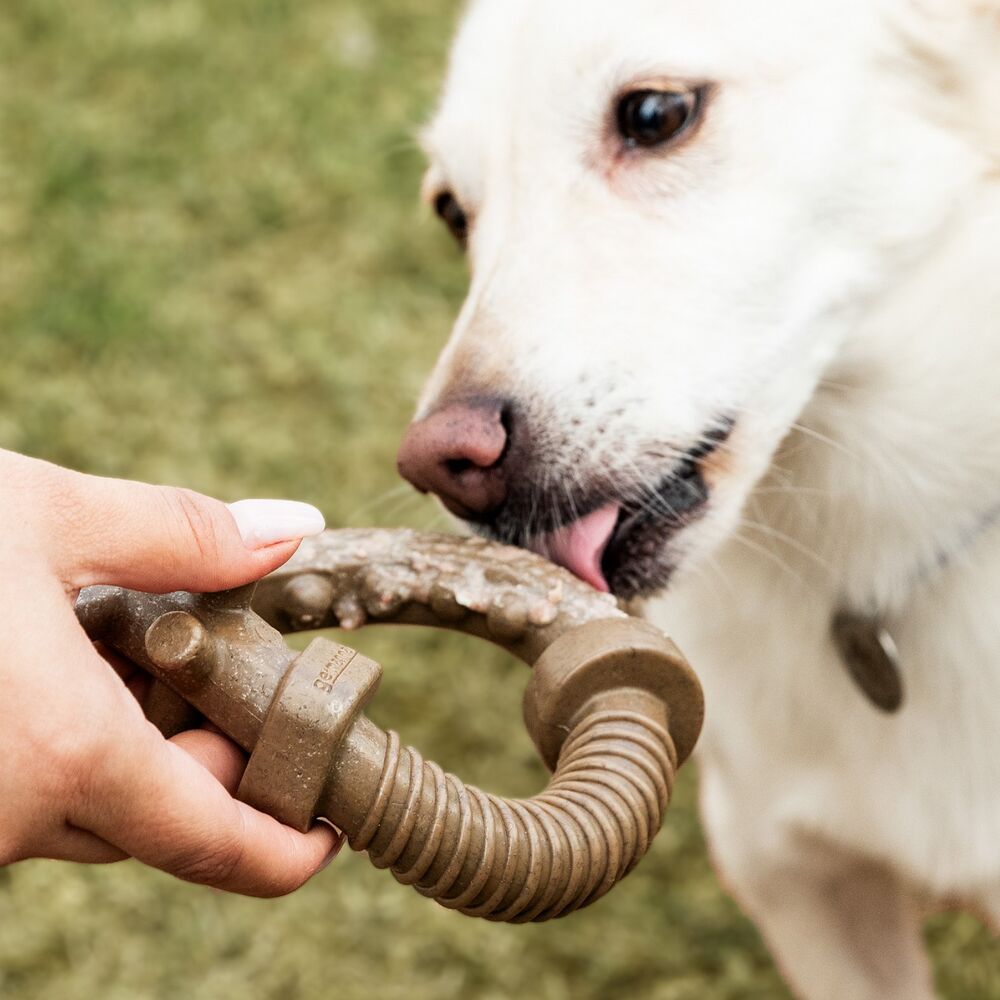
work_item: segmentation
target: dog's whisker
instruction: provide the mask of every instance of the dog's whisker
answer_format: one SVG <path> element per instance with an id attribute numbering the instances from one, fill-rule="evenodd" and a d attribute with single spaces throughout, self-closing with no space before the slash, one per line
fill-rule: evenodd
<path id="1" fill-rule="evenodd" d="M 381 510 L 392 504 L 391 510 L 395 510 L 395 506 L 404 498 L 419 497 L 409 483 L 401 483 L 364 503 L 350 512 L 345 519 L 346 523 L 352 524 L 359 520 L 374 517 Z"/>
<path id="2" fill-rule="evenodd" d="M 424 506 L 428 501 L 426 497 L 410 489 L 407 495 L 400 496 L 393 505 L 382 512 L 380 520 L 390 523 L 404 517 Z"/>
<path id="3" fill-rule="evenodd" d="M 816 566 L 831 577 L 835 574 L 834 567 L 817 553 L 796 539 L 774 527 L 748 518 L 741 518 L 739 523 L 742 528 L 758 532 L 767 536 L 782 544 L 811 561 Z"/>
<path id="4" fill-rule="evenodd" d="M 812 583 L 769 548 L 752 541 L 744 536 L 741 531 L 737 530 L 731 536 L 734 541 L 746 547 L 775 565 L 783 572 L 788 574 L 798 585 L 812 589 Z"/>

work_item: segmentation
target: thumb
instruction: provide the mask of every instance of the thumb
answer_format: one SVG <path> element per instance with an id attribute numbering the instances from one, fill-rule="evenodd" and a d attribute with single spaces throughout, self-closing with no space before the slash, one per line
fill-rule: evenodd
<path id="1" fill-rule="evenodd" d="M 249 500 L 228 506 L 222 502 L 188 490 L 69 473 L 68 493 L 55 506 L 56 524 L 50 536 L 60 548 L 53 554 L 63 580 L 75 589 L 103 583 L 156 593 L 176 591 L 215 592 L 245 585 L 273 571 L 290 558 L 302 538 L 320 533 L 325 527 L 322 514 L 313 506 L 289 501 Z"/>

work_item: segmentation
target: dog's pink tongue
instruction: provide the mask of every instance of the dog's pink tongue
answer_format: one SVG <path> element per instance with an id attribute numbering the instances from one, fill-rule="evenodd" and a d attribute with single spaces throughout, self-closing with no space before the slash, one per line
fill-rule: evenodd
<path id="1" fill-rule="evenodd" d="M 619 513 L 618 505 L 610 505 L 594 512 L 540 539 L 537 546 L 550 560 L 564 567 L 599 591 L 608 592 L 610 588 L 601 569 L 602 558 L 614 531 Z"/>

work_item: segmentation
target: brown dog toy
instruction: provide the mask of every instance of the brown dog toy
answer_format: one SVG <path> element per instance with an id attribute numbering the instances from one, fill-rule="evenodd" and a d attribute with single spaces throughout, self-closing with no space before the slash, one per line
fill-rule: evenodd
<path id="1" fill-rule="evenodd" d="M 191 724 L 194 711 L 215 724 L 252 755 L 239 792 L 241 799 L 302 830 L 322 816 L 346 833 L 354 850 L 367 851 L 374 864 L 447 907 L 496 921 L 529 922 L 559 917 L 598 900 L 642 859 L 661 824 L 678 767 L 688 758 L 700 733 L 704 706 L 699 683 L 677 648 L 652 626 L 624 614 L 611 599 L 531 553 L 467 538 L 374 530 L 331 532 L 305 543 L 291 563 L 255 587 L 220 595 L 146 595 L 96 587 L 81 594 L 76 611 L 88 633 L 150 672 L 157 680 L 145 710 L 168 735 Z M 347 647 L 319 637 L 300 655 L 285 645 L 281 633 L 341 626 L 354 629 L 371 621 L 453 628 L 496 642 L 535 668 L 525 696 L 524 714 L 529 733 L 553 776 L 546 791 L 530 800 L 506 800 L 467 786 L 368 720 L 362 711 L 377 689 L 382 667 Z"/>

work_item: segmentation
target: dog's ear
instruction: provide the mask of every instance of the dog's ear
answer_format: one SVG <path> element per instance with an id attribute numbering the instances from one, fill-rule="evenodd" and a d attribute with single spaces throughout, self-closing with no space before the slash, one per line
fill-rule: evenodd
<path id="1" fill-rule="evenodd" d="M 942 112 L 952 126 L 1000 167 L 1000 117 L 997 113 L 997 98 L 1000 93 L 1000 0 L 889 0 L 897 27 L 925 85 L 930 85 L 942 101 Z"/>
<path id="2" fill-rule="evenodd" d="M 889 0 L 887 5 L 897 23 L 906 24 L 942 35 L 942 42 L 959 42 L 973 33 L 990 37 L 995 41 L 1000 37 L 1000 0 Z"/>
<path id="3" fill-rule="evenodd" d="M 908 7 L 915 11 L 918 15 L 954 18 L 955 17 L 996 17 L 1000 12 L 1000 0 L 903 0 L 903 5 Z"/>

